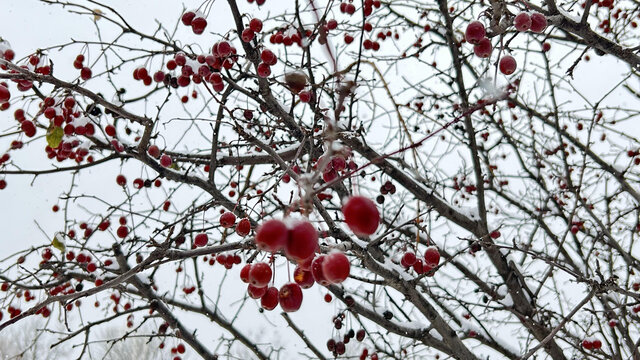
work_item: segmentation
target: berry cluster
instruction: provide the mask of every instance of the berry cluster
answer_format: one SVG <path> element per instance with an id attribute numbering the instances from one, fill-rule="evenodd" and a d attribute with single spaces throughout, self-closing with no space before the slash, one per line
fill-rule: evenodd
<path id="1" fill-rule="evenodd" d="M 467 25 L 465 32 L 465 40 L 469 43 L 474 45 L 474 54 L 481 58 L 486 58 L 490 57 L 492 50 L 492 46 L 491 42 L 486 36 L 486 31 L 484 25 L 479 21 L 473 21 Z M 537 33 L 542 33 L 547 26 L 547 20 L 544 15 L 536 12 L 530 14 L 526 12 L 520 12 L 514 19 L 514 26 L 516 30 L 522 32 L 530 30 Z M 506 75 L 510 75 L 514 73 L 517 67 L 517 63 L 514 57 L 510 55 L 504 55 L 499 62 L 499 68 L 500 72 Z"/>

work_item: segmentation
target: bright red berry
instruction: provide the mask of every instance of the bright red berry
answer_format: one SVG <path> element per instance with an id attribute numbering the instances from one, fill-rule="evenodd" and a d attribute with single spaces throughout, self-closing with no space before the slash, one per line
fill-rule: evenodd
<path id="1" fill-rule="evenodd" d="M 426 249 L 424 256 L 425 260 L 425 264 L 430 266 L 432 268 L 438 265 L 440 260 L 440 254 L 436 247 L 435 246 L 431 246 Z"/>
<path id="2" fill-rule="evenodd" d="M 278 305 L 279 301 L 279 292 L 277 288 L 273 287 L 269 287 L 261 298 L 261 307 L 266 310 L 273 310 Z"/>
<path id="3" fill-rule="evenodd" d="M 289 230 L 288 239 L 284 249 L 287 256 L 289 258 L 296 261 L 301 261 L 312 256 L 318 246 L 318 235 L 317 231 L 313 225 L 307 221 L 298 222 Z"/>
<path id="4" fill-rule="evenodd" d="M 207 245 L 208 243 L 208 235 L 203 233 L 199 233 L 201 234 L 197 234 L 194 239 L 194 245 L 197 247 L 203 247 Z"/>
<path id="5" fill-rule="evenodd" d="M 300 266 L 297 266 L 294 271 L 293 276 L 294 281 L 304 289 L 305 289 L 309 288 L 313 286 L 314 282 L 313 276 L 310 271 L 303 270 Z"/>
<path id="6" fill-rule="evenodd" d="M 345 218 L 345 221 L 351 230 L 358 236 L 367 236 L 375 233 L 379 224 L 380 218 L 379 212 L 374 202 L 366 197 L 360 196 L 353 196 L 347 200 L 347 201 L 342 208 L 342 211 Z"/>
<path id="7" fill-rule="evenodd" d="M 271 252 L 275 252 L 280 250 L 286 246 L 289 236 L 289 231 L 283 221 L 275 219 L 271 219 L 259 226 L 256 232 L 255 241 L 256 244 L 259 249 Z"/>
<path id="8" fill-rule="evenodd" d="M 220 216 L 220 225 L 225 228 L 230 228 L 234 226 L 236 221 L 236 215 L 231 212 L 226 212 Z"/>
<path id="9" fill-rule="evenodd" d="M 263 262 L 259 262 L 251 266 L 251 268 L 249 271 L 249 279 L 251 284 L 257 287 L 263 287 L 267 286 L 272 276 L 272 272 L 271 268 L 268 264 Z"/>
<path id="10" fill-rule="evenodd" d="M 238 235 L 243 237 L 249 234 L 251 230 L 251 224 L 248 218 L 242 218 L 238 223 L 235 230 Z"/>
<path id="11" fill-rule="evenodd" d="M 247 264 L 241 269 L 240 273 L 240 277 L 241 279 L 244 283 L 248 283 L 250 282 L 249 275 L 250 270 L 252 266 L 251 264 Z"/>
<path id="12" fill-rule="evenodd" d="M 262 287 L 257 287 L 251 284 L 249 284 L 247 290 L 250 297 L 254 299 L 259 299 L 266 293 L 268 289 L 266 286 Z"/>
<path id="13" fill-rule="evenodd" d="M 288 312 L 293 312 L 297 311 L 300 307 L 302 302 L 303 296 L 302 291 L 299 285 L 294 283 L 287 283 L 281 287 L 278 293 L 279 303 L 283 311 Z"/>
<path id="14" fill-rule="evenodd" d="M 323 273 L 326 279 L 330 282 L 335 284 L 343 282 L 349 275 L 350 271 L 350 263 L 348 259 L 345 254 L 339 251 L 333 251 L 326 256 L 322 264 Z"/>
<path id="15" fill-rule="evenodd" d="M 311 267 L 310 267 L 312 275 L 315 281 L 319 284 L 325 286 L 329 285 L 331 283 L 327 279 L 324 274 L 323 265 L 324 260 L 325 262 L 326 255 L 322 254 L 312 260 Z"/>

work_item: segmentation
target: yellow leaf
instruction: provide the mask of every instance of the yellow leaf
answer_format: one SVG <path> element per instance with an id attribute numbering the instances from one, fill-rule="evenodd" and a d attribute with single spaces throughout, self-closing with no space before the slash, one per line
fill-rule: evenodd
<path id="1" fill-rule="evenodd" d="M 55 234 L 57 235 L 54 235 L 51 245 L 55 248 L 63 252 L 65 251 L 66 247 L 64 243 L 64 239 L 62 238 L 60 234 Z"/>
<path id="2" fill-rule="evenodd" d="M 52 127 L 47 131 L 46 138 L 48 144 L 51 148 L 56 149 L 60 144 L 62 140 L 64 133 L 63 129 L 60 127 Z"/>

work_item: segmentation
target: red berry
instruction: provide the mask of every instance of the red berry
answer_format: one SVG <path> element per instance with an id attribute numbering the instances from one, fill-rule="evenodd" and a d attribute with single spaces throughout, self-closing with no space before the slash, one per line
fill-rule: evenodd
<path id="1" fill-rule="evenodd" d="M 432 268 L 437 266 L 438 265 L 440 260 L 440 256 L 439 252 L 435 246 L 431 246 L 426 249 L 424 256 L 425 260 L 425 264 Z"/>
<path id="2" fill-rule="evenodd" d="M 244 283 L 248 283 L 250 282 L 249 275 L 250 270 L 252 266 L 251 264 L 247 264 L 241 269 L 240 273 L 240 277 L 241 279 Z"/>
<path id="3" fill-rule="evenodd" d="M 591 341 L 585 339 L 582 343 L 583 348 L 588 350 L 592 349 L 593 345 Z"/>
<path id="4" fill-rule="evenodd" d="M 196 15 L 195 12 L 191 11 L 188 11 L 184 13 L 181 19 L 182 23 L 187 26 L 189 26 L 193 23 L 192 22 Z"/>
<path id="5" fill-rule="evenodd" d="M 268 49 L 264 49 L 261 53 L 261 59 L 265 64 L 270 65 L 275 65 L 277 62 L 277 58 L 275 54 L 270 50 Z"/>
<path id="6" fill-rule="evenodd" d="M 201 17 L 196 17 L 198 18 L 193 19 L 191 23 L 192 31 L 193 29 L 194 34 L 198 34 L 198 35 L 203 33 L 207 25 L 207 20 Z"/>
<path id="7" fill-rule="evenodd" d="M 0 102 L 4 103 L 5 102 L 9 101 L 10 97 L 10 93 L 7 87 L 3 85 L 0 85 Z"/>
<path id="8" fill-rule="evenodd" d="M 346 44 L 349 44 L 353 42 L 354 41 L 354 37 L 348 34 L 345 34 L 344 36 L 344 40 Z"/>
<path id="9" fill-rule="evenodd" d="M 208 235 L 203 233 L 199 233 L 201 234 L 197 234 L 194 239 L 194 246 L 199 247 L 203 247 L 207 245 L 208 243 Z"/>
<path id="10" fill-rule="evenodd" d="M 345 221 L 351 230 L 358 236 L 367 236 L 375 233 L 379 224 L 380 216 L 377 208 L 374 202 L 369 199 L 362 196 L 351 196 L 342 208 L 342 211 L 345 218 Z"/>
<path id="11" fill-rule="evenodd" d="M 88 67 L 83 67 L 80 74 L 82 79 L 85 80 L 87 80 L 91 78 L 92 74 L 92 72 L 90 68 Z"/>
<path id="12" fill-rule="evenodd" d="M 108 136 L 113 137 L 117 136 L 116 135 L 116 127 L 110 124 L 105 127 L 105 132 Z"/>
<path id="13" fill-rule="evenodd" d="M 599 349 L 603 346 L 602 345 L 601 341 L 596 339 L 592 343 L 593 349 Z"/>
<path id="14" fill-rule="evenodd" d="M 322 266 L 323 274 L 328 281 L 335 284 L 343 282 L 349 275 L 350 271 L 350 263 L 348 259 L 345 254 L 339 251 L 333 251 L 325 257 Z"/>
<path id="15" fill-rule="evenodd" d="M 121 225 L 123 226 L 118 227 L 117 232 L 117 236 L 120 238 L 126 238 L 126 237 L 128 234 L 129 230 L 128 230 L 127 226 Z M 78 258 L 80 256 L 79 254 Z"/>
<path id="16" fill-rule="evenodd" d="M 313 276 L 310 271 L 303 270 L 300 266 L 297 266 L 294 271 L 293 276 L 294 281 L 304 289 L 305 289 L 309 288 L 313 286 L 314 282 Z"/>
<path id="17" fill-rule="evenodd" d="M 532 25 L 532 21 L 531 17 L 528 13 L 522 12 L 515 17 L 514 22 L 515 29 L 522 32 L 526 31 L 530 29 Z"/>
<path id="18" fill-rule="evenodd" d="M 90 272 L 95 272 L 97 268 L 97 265 L 94 263 L 89 263 L 87 266 L 87 271 Z"/>
<path id="19" fill-rule="evenodd" d="M 249 24 L 249 28 L 256 33 L 258 33 L 262 31 L 263 25 L 262 21 L 260 19 L 254 18 L 250 20 Z"/>
<path id="20" fill-rule="evenodd" d="M 491 41 L 487 38 L 483 38 L 477 43 L 479 44 L 474 45 L 474 51 L 475 55 L 481 58 L 486 58 L 490 56 L 492 49 Z"/>
<path id="21" fill-rule="evenodd" d="M 248 218 L 242 218 L 238 223 L 235 230 L 238 235 L 243 237 L 249 234 L 251 230 L 251 224 Z"/>
<path id="22" fill-rule="evenodd" d="M 121 175 L 117 175 L 116 179 L 116 183 L 121 186 L 125 186 L 127 182 L 126 177 L 124 175 L 120 174 Z"/>
<path id="23" fill-rule="evenodd" d="M 161 166 L 166 167 L 164 168 L 171 166 L 172 162 L 172 160 L 170 156 L 165 154 L 163 154 L 160 159 L 160 162 Z"/>
<path id="24" fill-rule="evenodd" d="M 271 268 L 268 264 L 263 262 L 260 262 L 253 265 L 252 266 L 249 272 L 249 279 L 251 284 L 257 287 L 263 287 L 267 286 L 272 276 L 272 272 Z"/>
<path id="25" fill-rule="evenodd" d="M 255 36 L 255 32 L 251 29 L 250 28 L 246 28 L 242 31 L 241 35 L 242 41 L 247 42 L 249 42 L 253 40 Z"/>
<path id="26" fill-rule="evenodd" d="M 323 254 L 313 259 L 310 267 L 312 275 L 315 281 L 319 284 L 325 286 L 329 285 L 330 283 L 324 275 L 323 264 L 327 256 Z"/>
<path id="27" fill-rule="evenodd" d="M 226 228 L 230 228 L 234 226 L 236 221 L 236 215 L 230 212 L 225 212 L 220 218 L 220 223 L 222 227 Z"/>
<path id="28" fill-rule="evenodd" d="M 512 56 L 508 55 L 506 55 L 501 58 L 499 62 L 499 68 L 502 73 L 506 75 L 510 75 L 514 73 L 516 69 L 517 65 L 516 61 Z"/>
<path id="29" fill-rule="evenodd" d="M 255 242 L 258 248 L 265 251 L 275 252 L 280 250 L 287 245 L 289 235 L 289 231 L 286 226 L 282 221 L 275 219 L 271 219 L 259 226 L 256 231 Z"/>
<path id="30" fill-rule="evenodd" d="M 467 25 L 465 33 L 465 38 L 467 42 L 474 45 L 479 43 L 486 35 L 486 31 L 484 25 L 479 21 L 473 21 Z"/>
<path id="31" fill-rule="evenodd" d="M 283 311 L 288 312 L 293 312 L 297 311 L 300 307 L 303 299 L 302 291 L 299 285 L 294 283 L 287 283 L 281 287 L 278 293 L 279 303 Z"/>
<path id="32" fill-rule="evenodd" d="M 31 137 L 35 136 L 36 130 L 35 124 L 31 121 L 29 120 L 25 120 L 20 123 L 21 127 L 21 129 L 25 134 L 27 137 Z"/>
<path id="33" fill-rule="evenodd" d="M 273 310 L 278 305 L 279 301 L 279 292 L 277 288 L 273 287 L 269 287 L 261 298 L 261 307 L 266 310 Z"/>
<path id="34" fill-rule="evenodd" d="M 417 259 L 415 254 L 412 252 L 407 252 L 402 256 L 401 261 L 401 265 L 407 268 L 413 266 L 415 263 Z"/>
<path id="35" fill-rule="evenodd" d="M 311 101 L 312 95 L 313 94 L 309 91 L 301 91 L 299 94 L 300 101 L 303 103 L 307 103 Z"/>
<path id="36" fill-rule="evenodd" d="M 271 74 L 271 70 L 269 65 L 265 63 L 261 63 L 258 65 L 257 72 L 258 76 L 262 78 L 266 78 L 267 77 Z"/>
<path id="37" fill-rule="evenodd" d="M 268 289 L 265 285 L 265 287 L 257 287 L 251 284 L 249 284 L 247 290 L 250 297 L 254 299 L 259 299 L 265 294 Z"/>
<path id="38" fill-rule="evenodd" d="M 293 226 L 288 235 L 288 239 L 284 249 L 287 257 L 296 261 L 301 261 L 312 256 L 318 246 L 318 233 L 311 223 L 307 221 L 300 221 Z"/>
<path id="39" fill-rule="evenodd" d="M 530 30 L 537 33 L 541 33 L 547 26 L 547 21 L 546 17 L 542 14 L 535 12 L 531 15 L 531 25 Z"/>
<path id="40" fill-rule="evenodd" d="M 155 145 L 150 145 L 147 151 L 149 155 L 155 158 L 159 158 L 161 153 L 159 147 Z"/>

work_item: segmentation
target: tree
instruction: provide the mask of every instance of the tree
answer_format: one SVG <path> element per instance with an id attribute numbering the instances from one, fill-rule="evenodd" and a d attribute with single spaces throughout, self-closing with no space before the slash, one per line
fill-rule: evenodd
<path id="1" fill-rule="evenodd" d="M 0 163 L 0 199 L 30 183 L 42 198 L 58 193 L 44 183 L 62 178 L 67 185 L 53 207 L 54 219 L 41 228 L 47 240 L 14 239 L 22 249 L 2 259 L 3 332 L 20 325 L 27 317 L 42 316 L 65 324 L 57 340 L 73 344 L 77 357 L 87 356 L 97 346 L 130 341 L 161 347 L 165 357 L 240 358 L 369 358 L 640 359 L 640 276 L 639 222 L 640 134 L 637 128 L 640 60 L 637 41 L 638 5 L 631 1 L 542 2 L 392 1 L 208 1 L 182 9 L 170 1 L 157 10 L 172 14 L 174 22 L 158 21 L 153 28 L 142 23 L 150 14 L 133 14 L 94 0 L 40 0 L 70 13 L 96 34 L 61 44 L 36 44 L 31 53 L 16 53 L 5 37 L 0 49 L 0 106 L 4 111 L 0 141 L 7 150 Z M 3 225 L 12 228 L 12 216 L 30 217 L 23 205 L 9 203 Z M 128 327 L 106 341 L 94 334 L 112 323 Z"/>

